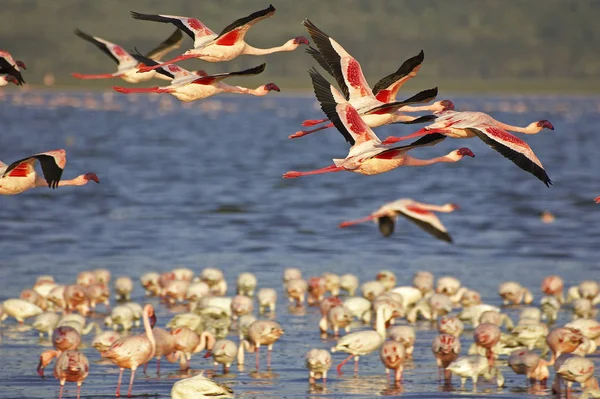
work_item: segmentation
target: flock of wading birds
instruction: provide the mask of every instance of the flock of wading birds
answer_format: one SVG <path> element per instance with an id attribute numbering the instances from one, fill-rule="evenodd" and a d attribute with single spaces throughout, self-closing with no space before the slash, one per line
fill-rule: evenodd
<path id="1" fill-rule="evenodd" d="M 548 331 L 548 325 L 540 321 L 543 313 L 552 324 L 564 301 L 562 280 L 556 275 L 543 280 L 542 289 L 548 296 L 541 301 L 542 309 L 524 308 L 517 326 L 507 325 L 508 334 L 502 333 L 499 324 L 510 320 L 494 306 L 482 304 L 479 293 L 460 287 L 458 280 L 448 277 L 439 279 L 434 293 L 431 273 L 416 273 L 413 286 L 396 287 L 392 272 L 383 272 L 362 286 L 363 297 L 353 296 L 358 283 L 357 277 L 329 274 L 304 281 L 297 270 L 289 269 L 284 278 L 289 297 L 301 304 L 307 290 L 310 303 L 319 305 L 323 317 L 319 325 L 322 333 L 347 328 L 355 317 L 369 323 L 373 313 L 375 329 L 346 334 L 332 350 L 351 354 L 337 369 L 354 356 L 356 370 L 359 358 L 379 349 L 386 371 L 395 370 L 394 383 L 401 383 L 403 362 L 411 356 L 415 337 L 412 326 L 385 328 L 404 315 L 412 323 L 419 317 L 438 322 L 440 334 L 433 342 L 432 350 L 448 384 L 452 372 L 476 384 L 478 376 L 495 377 L 500 386 L 504 380 L 494 361 L 499 355 L 509 354 L 509 366 L 533 381 L 544 383 L 549 376 L 548 366 L 554 364 L 557 374 L 552 388 L 560 393 L 560 379 L 567 380 L 567 395 L 573 381 L 581 382 L 586 396 L 600 396 L 592 362 L 582 356 L 594 352 L 600 336 L 600 323 L 593 319 L 600 298 L 597 282 L 586 281 L 569 291 L 576 319 L 570 325 Z M 413 104 L 431 102 L 437 95 L 437 88 L 425 90 L 403 101 L 396 101 L 397 92 L 406 81 L 415 76 L 424 58 L 423 52 L 405 61 L 399 69 L 370 88 L 357 61 L 342 46 L 306 19 L 303 23 L 316 46 L 306 49 L 322 68 L 336 79 L 339 90 L 314 69 L 309 71 L 317 98 L 327 119 L 304 121 L 303 126 L 321 126 L 290 135 L 292 139 L 335 126 L 352 146 L 346 158 L 334 160 L 334 165 L 307 172 L 289 171 L 282 176 L 288 178 L 346 170 L 367 175 L 383 173 L 401 166 L 423 166 L 441 162 L 457 162 L 465 156 L 475 156 L 468 148 L 457 149 L 444 156 L 424 161 L 407 155 L 411 149 L 438 144 L 447 137 L 462 138 L 477 137 L 524 170 L 532 174 L 548 186 L 552 182 L 530 146 L 507 131 L 534 134 L 553 125 L 544 119 L 522 127 L 506 125 L 481 112 L 455 112 L 453 102 L 446 100 L 420 107 Z M 176 316 L 169 325 L 171 332 L 156 327 L 153 307 L 130 304 L 115 307 L 106 322 L 130 331 L 134 320 L 143 319 L 145 334 L 121 337 L 117 332 L 101 332 L 94 341 L 94 346 L 121 369 L 116 393 L 119 397 L 123 368 L 131 368 L 130 396 L 136 368 L 164 355 L 187 369 L 192 354 L 209 349 L 215 361 L 227 369 L 236 357 L 242 365 L 244 350 L 255 351 L 257 365 L 260 345 L 268 346 L 268 364 L 273 344 L 284 332 L 276 321 L 257 320 L 252 314 L 255 277 L 247 272 L 238 278 L 238 297 L 227 298 L 221 271 L 206 268 L 199 282 L 192 282 L 193 271 L 180 269 L 167 273 L 141 276 L 147 292 L 172 300 L 189 300 L 191 313 Z M 196 18 L 132 13 L 134 19 L 174 24 L 178 29 L 150 53 L 128 52 L 115 44 L 76 29 L 75 34 L 97 46 L 119 65 L 116 73 L 72 76 L 83 79 L 120 78 L 133 84 L 155 78 L 170 80 L 170 86 L 147 88 L 113 87 L 121 93 L 168 93 L 183 101 L 196 101 L 224 92 L 262 96 L 279 88 L 272 82 L 253 89 L 222 83 L 227 77 L 261 74 L 266 64 L 242 71 L 209 75 L 203 71 L 190 72 L 173 63 L 193 57 L 211 62 L 229 61 L 242 54 L 261 55 L 282 51 L 292 51 L 309 41 L 300 35 L 275 48 L 259 49 L 244 43 L 245 34 L 256 22 L 274 15 L 275 9 L 271 6 L 230 23 L 218 35 Z M 41 353 L 39 372 L 56 356 L 55 375 L 61 382 L 61 396 L 65 381 L 84 382 L 90 365 L 84 355 L 77 351 L 90 309 L 102 301 L 108 306 L 110 272 L 81 272 L 75 285 L 57 285 L 50 276 L 42 277 L 18 299 L 6 300 L 2 311 L 21 322 L 28 317 L 37 316 L 33 326 L 51 335 L 56 349 Z M 36 154 L 7 165 L 0 163 L 0 194 L 13 195 L 40 186 L 84 185 L 99 178 L 93 173 L 87 173 L 70 180 L 60 180 L 67 160 L 64 149 Z M 456 205 L 435 206 L 404 199 L 387 204 L 363 219 L 341 223 L 340 228 L 368 220 L 376 220 L 383 235 L 391 235 L 397 215 L 403 215 L 441 240 L 452 240 L 433 211 L 451 212 Z M 174 384 L 173 397 L 231 396 L 231 390 L 201 375 Z M 21 69 L 26 66 L 4 51 L 0 53 L 0 84 L 24 84 Z M 312 349 L 305 358 L 312 384 L 320 376 L 325 381 L 332 357 L 326 350 Z M 392 123 L 412 124 L 434 122 L 408 136 L 380 140 L 370 128 Z M 500 294 L 509 304 L 530 303 L 532 298 L 527 290 L 514 281 L 500 285 Z M 459 358 L 463 319 L 476 325 L 471 355 Z M 194 40 L 194 48 L 167 62 L 159 61 L 165 54 L 181 45 L 183 31 Z M 274 311 L 275 289 L 261 289 L 257 295 L 261 310 L 268 305 Z M 241 345 L 224 339 L 231 317 L 237 319 Z M 133 283 L 127 278 L 118 278 L 114 285 L 118 295 L 127 298 Z M 534 347 L 553 351 L 549 362 L 533 351 Z M 341 285 L 352 295 L 342 302 L 337 293 Z M 394 146 L 397 141 L 424 136 L 409 145 Z M 459 316 L 443 316 L 461 304 L 464 308 Z M 43 178 L 34 171 L 36 160 L 41 164 Z M 432 115 L 412 116 L 408 114 L 430 110 Z M 62 317 L 56 313 L 43 310 L 63 311 Z"/>
<path id="2" fill-rule="evenodd" d="M 471 377 L 474 391 L 479 378 L 493 381 L 499 386 L 504 386 L 504 377 L 498 365 L 498 358 L 504 358 L 515 373 L 524 375 L 534 393 L 544 393 L 552 364 L 556 372 L 551 389 L 560 396 L 562 380 L 566 382 L 568 398 L 573 383 L 578 382 L 584 391 L 580 398 L 600 397 L 594 364 L 586 355 L 594 354 L 600 341 L 600 328 L 596 306 L 600 301 L 599 282 L 588 280 L 569 288 L 565 299 L 563 281 L 560 276 L 550 275 L 541 282 L 542 299 L 539 307 L 530 306 L 534 297 L 528 289 L 513 281 L 500 283 L 498 292 L 506 306 L 521 309 L 516 325 L 501 308 L 482 302 L 480 293 L 466 287 L 455 277 L 443 276 L 434 281 L 433 273 L 423 271 L 415 272 L 411 285 L 398 286 L 395 274 L 387 270 L 379 271 L 374 280 L 360 283 L 356 275 L 327 273 L 304 279 L 300 270 L 288 267 L 283 274 L 283 292 L 289 298 L 291 311 L 302 309 L 305 303 L 319 307 L 321 318 L 318 324 L 322 339 L 331 334 L 338 340 L 330 351 L 350 354 L 336 368 L 340 375 L 345 363 L 354 358 L 354 370 L 357 375 L 359 357 L 378 352 L 391 384 L 401 389 L 405 362 L 410 364 L 416 340 L 414 324 L 418 319 L 430 320 L 439 332 L 430 346 L 437 363 L 439 382 L 450 386 L 452 373 L 461 378 L 461 388 Z M 267 368 L 270 368 L 272 348 L 285 331 L 274 319 L 278 294 L 276 288 L 258 288 L 256 275 L 248 272 L 238 274 L 236 284 L 237 296 L 227 297 L 227 285 L 222 270 L 207 267 L 197 277 L 189 268 L 178 268 L 164 273 L 149 272 L 142 275 L 140 281 L 148 296 L 158 296 L 164 306 L 186 308 L 186 313 L 178 313 L 162 328 L 158 328 L 154 307 L 148 303 L 143 307 L 129 299 L 135 283 L 128 277 L 119 277 L 111 284 L 111 272 L 105 269 L 80 272 L 73 284 L 59 284 L 50 276 L 39 276 L 33 286 L 22 291 L 19 298 L 5 300 L 0 307 L 0 322 L 11 315 L 22 325 L 27 318 L 34 318 L 32 325 L 43 338 L 46 333 L 56 349 L 42 351 L 37 371 L 43 377 L 45 368 L 56 358 L 54 375 L 60 382 L 60 398 L 66 381 L 77 382 L 77 397 L 89 371 L 89 360 L 79 349 L 84 335 L 96 328 L 92 346 L 105 358 L 120 368 L 116 391 L 118 397 L 124 369 L 132 369 L 127 395 L 131 396 L 136 369 L 156 358 L 159 373 L 161 358 L 180 363 L 180 370 L 188 370 L 194 354 L 207 350 L 205 357 L 212 357 L 215 368 L 221 364 L 226 375 L 233 362 L 243 372 L 246 352 L 255 352 L 258 372 L 260 346 L 267 346 Z M 173 399 L 234 397 L 231 389 L 201 374 L 175 382 L 171 392 Z M 305 361 L 311 386 L 321 377 L 324 387 L 333 358 L 328 350 L 315 348 L 306 352 Z M 572 312 L 572 320 L 563 327 L 555 327 L 559 313 Z M 473 342 L 465 355 L 461 348 L 461 335 L 472 336 Z M 95 320 L 104 315 L 106 326 L 112 326 L 114 330 L 102 331 Z M 114 293 L 119 304 L 110 308 L 110 285 L 114 285 Z M 139 325 L 143 320 L 144 334 L 131 333 L 132 328 Z M 104 304 L 109 313 L 96 313 L 96 304 Z M 375 327 L 350 332 L 357 325 Z M 239 344 L 227 337 L 232 335 L 239 336 Z M 30 328 L 17 328 L 25 333 Z"/>

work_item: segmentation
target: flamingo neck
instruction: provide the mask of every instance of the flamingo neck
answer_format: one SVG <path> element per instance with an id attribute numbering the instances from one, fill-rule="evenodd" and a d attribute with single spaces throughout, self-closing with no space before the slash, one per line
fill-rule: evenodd
<path id="1" fill-rule="evenodd" d="M 81 186 L 87 184 L 90 180 L 86 179 L 83 174 L 82 174 L 73 179 L 69 180 L 63 180 L 59 181 L 58 186 Z"/>
<path id="2" fill-rule="evenodd" d="M 214 344 L 216 340 L 214 336 L 209 332 L 206 331 L 201 334 L 200 338 L 200 342 L 194 351 L 194 353 L 199 352 L 205 349 L 209 350 L 210 352 L 214 346 Z"/>
<path id="3" fill-rule="evenodd" d="M 276 47 L 262 49 L 253 47 L 247 44 L 244 49 L 243 54 L 250 55 L 266 55 L 271 54 L 277 52 L 292 51 L 298 47 L 294 45 L 290 46 L 287 42 L 284 45 Z"/>
<path id="4" fill-rule="evenodd" d="M 384 308 L 383 306 L 378 308 L 376 315 L 375 324 L 375 330 L 384 340 L 386 335 L 385 320 L 383 312 L 384 312 Z"/>
<path id="5" fill-rule="evenodd" d="M 403 112 L 410 112 L 431 111 L 438 111 L 441 110 L 434 105 L 416 106 L 408 106 L 408 105 L 400 108 L 399 110 Z"/>
<path id="6" fill-rule="evenodd" d="M 446 155 L 429 159 L 420 159 L 412 157 L 408 155 L 405 155 L 405 159 L 404 166 L 426 166 L 438 163 L 451 163 L 456 162 L 463 157 L 458 158 L 454 155 L 454 151 Z"/>
<path id="7" fill-rule="evenodd" d="M 542 129 L 542 127 L 537 126 L 536 122 L 531 124 L 526 127 L 522 127 L 510 125 L 498 121 L 494 121 L 499 128 L 513 132 L 517 132 L 527 134 L 534 134 L 539 133 Z"/>
<path id="8" fill-rule="evenodd" d="M 154 356 L 156 349 L 156 343 L 152 329 L 149 319 L 148 310 L 145 309 L 143 316 L 143 323 L 146 336 L 146 337 L 149 341 L 151 345 L 151 352 L 148 357 L 148 359 L 152 359 Z"/>
<path id="9" fill-rule="evenodd" d="M 377 214 L 373 214 L 362 218 L 350 221 L 342 222 L 339 227 L 345 227 L 365 222 L 372 220 L 381 216 Z"/>

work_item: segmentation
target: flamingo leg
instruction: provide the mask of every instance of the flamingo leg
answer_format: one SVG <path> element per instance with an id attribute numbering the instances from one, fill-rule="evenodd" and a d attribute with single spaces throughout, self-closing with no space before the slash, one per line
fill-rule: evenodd
<path id="1" fill-rule="evenodd" d="M 451 378 L 452 374 L 450 370 L 444 370 L 444 379 L 446 384 L 450 384 L 451 382 Z"/>
<path id="2" fill-rule="evenodd" d="M 321 119 L 319 120 L 305 120 L 302 124 L 302 126 L 312 126 L 326 122 L 329 119 Z"/>
<path id="3" fill-rule="evenodd" d="M 166 65 L 172 64 L 181 61 L 192 58 L 197 58 L 203 56 L 200 54 L 189 54 L 187 55 L 181 55 L 170 60 L 156 65 L 151 66 L 141 65 L 138 69 L 138 73 L 145 72 L 149 72 L 149 71 L 157 69 Z"/>
<path id="4" fill-rule="evenodd" d="M 256 349 L 256 368 L 258 372 L 259 369 L 259 352 L 260 346 L 257 346 Z"/>
<path id="5" fill-rule="evenodd" d="M 267 351 L 267 368 L 270 368 L 271 364 L 271 357 L 272 349 L 272 345 L 269 345 Z"/>
<path id="6" fill-rule="evenodd" d="M 128 393 L 128 397 L 131 397 L 132 395 L 132 388 L 134 380 L 135 374 L 136 369 L 131 369 L 131 374 L 129 386 Z"/>
<path id="7" fill-rule="evenodd" d="M 105 79 L 119 77 L 123 75 L 119 74 L 87 74 L 74 73 L 70 74 L 75 78 L 80 79 Z"/>
<path id="8" fill-rule="evenodd" d="M 429 130 L 425 130 L 427 129 L 423 128 L 409 135 L 400 137 L 390 136 L 385 139 L 382 143 L 383 144 L 392 144 L 397 142 L 406 140 L 412 138 L 422 136 L 427 134 L 440 133 L 445 133 L 445 131 L 441 129 Z"/>
<path id="9" fill-rule="evenodd" d="M 291 139 L 302 137 L 313 133 L 318 131 L 327 129 L 334 126 L 331 122 L 328 124 L 324 125 L 311 130 L 301 131 L 299 131 L 287 137 Z"/>
<path id="10" fill-rule="evenodd" d="M 344 168 L 340 166 L 339 167 L 335 165 L 330 165 L 330 166 L 323 168 L 311 171 L 304 172 L 292 171 L 286 172 L 283 176 L 283 178 L 296 178 L 301 176 L 310 175 L 321 174 L 325 173 L 338 172 L 344 170 Z"/>
<path id="11" fill-rule="evenodd" d="M 354 361 L 354 373 L 357 374 L 358 374 L 358 368 L 359 356 L 355 356 Z"/>
<path id="12" fill-rule="evenodd" d="M 404 368 L 400 367 L 395 370 L 395 382 L 397 383 L 401 383 L 403 374 L 403 369 Z"/>
<path id="13" fill-rule="evenodd" d="M 61 380 L 60 382 L 59 399 L 62 399 L 64 388 L 65 380 Z"/>
<path id="14" fill-rule="evenodd" d="M 119 374 L 117 386 L 115 396 L 118 397 L 120 396 L 120 389 L 121 385 L 122 377 L 124 370 L 124 368 L 120 368 L 120 372 Z"/>
<path id="15" fill-rule="evenodd" d="M 157 360 L 157 374 L 160 374 L 160 367 L 161 357 L 158 357 Z"/>
<path id="16" fill-rule="evenodd" d="M 77 385 L 77 394 L 76 399 L 80 399 L 81 388 L 82 382 L 78 382 Z"/>
<path id="17" fill-rule="evenodd" d="M 343 373 L 341 370 L 341 369 L 343 366 L 345 364 L 351 359 L 354 357 L 354 354 L 352 354 L 349 356 L 338 365 L 336 369 L 337 369 L 338 375 L 342 375 Z"/>

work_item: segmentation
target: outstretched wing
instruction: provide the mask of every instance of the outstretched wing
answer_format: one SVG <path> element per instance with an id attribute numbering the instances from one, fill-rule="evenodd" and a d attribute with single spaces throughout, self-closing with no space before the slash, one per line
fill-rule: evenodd
<path id="1" fill-rule="evenodd" d="M 402 107 L 408 105 L 420 103 L 426 103 L 431 101 L 436 98 L 438 93 L 438 89 L 436 86 L 435 88 L 422 91 L 413 96 L 406 100 L 389 103 L 378 106 L 369 110 L 364 113 L 367 114 L 381 114 L 392 113 L 396 111 Z"/>
<path id="2" fill-rule="evenodd" d="M 224 46 L 231 46 L 237 42 L 244 40 L 245 35 L 250 28 L 251 27 L 258 22 L 274 15 L 276 9 L 271 5 L 265 9 L 255 12 L 245 17 L 236 20 L 224 28 L 221 32 L 215 39 L 216 44 Z"/>
<path id="3" fill-rule="evenodd" d="M 74 33 L 79 37 L 93 44 L 106 54 L 118 64 L 120 68 L 124 65 L 131 64 L 133 67 L 137 64 L 134 58 L 126 51 L 122 47 L 118 45 L 98 37 L 93 36 L 85 33 L 78 29 L 75 29 Z"/>
<path id="4" fill-rule="evenodd" d="M 262 73 L 265 69 L 266 63 L 261 64 L 261 65 L 241 71 L 225 73 L 209 75 L 200 77 L 194 80 L 193 83 L 200 84 L 211 84 L 217 81 L 233 76 L 256 75 Z"/>
<path id="5" fill-rule="evenodd" d="M 57 150 L 44 153 L 37 154 L 14 162 L 8 166 L 3 175 L 3 176 L 23 177 L 32 172 L 36 161 L 37 159 L 40 163 L 44 177 L 50 188 L 56 188 L 62 176 L 63 169 L 66 161 L 64 150 Z"/>
<path id="6" fill-rule="evenodd" d="M 424 230 L 441 240 L 451 243 L 452 239 L 448 233 L 445 227 L 434 213 L 414 205 L 406 205 L 398 209 L 397 212 Z"/>
<path id="7" fill-rule="evenodd" d="M 151 66 L 158 65 L 158 62 L 148 57 L 143 55 L 135 47 L 131 54 L 138 62 L 147 66 Z M 176 64 L 171 64 L 160 67 L 155 69 L 156 72 L 168 77 L 173 80 L 175 77 L 174 73 L 168 70 L 167 68 Z M 176 69 L 186 71 L 181 68 L 177 66 Z M 189 75 L 184 75 L 187 76 Z"/>
<path id="8" fill-rule="evenodd" d="M 183 40 L 183 35 L 181 29 L 176 29 L 170 36 L 156 47 L 146 54 L 146 57 L 154 60 L 158 61 L 165 55 L 171 51 L 175 49 L 180 47 Z"/>
<path id="9" fill-rule="evenodd" d="M 318 50 L 311 46 L 307 46 L 309 47 L 306 50 L 307 54 L 311 55 L 318 63 L 319 65 L 331 75 L 334 76 L 334 73 L 333 73 L 331 68 L 325 59 Z"/>
<path id="10" fill-rule="evenodd" d="M 184 32 L 194 41 L 194 47 L 198 48 L 213 40 L 217 35 L 198 19 L 180 16 L 176 16 L 156 14 L 144 14 L 131 11 L 131 15 L 134 19 L 166 23 L 171 23 Z"/>
<path id="11" fill-rule="evenodd" d="M 313 68 L 309 73 L 311 77 L 315 93 L 323 111 L 344 137 L 352 146 L 371 140 L 381 141 L 372 130 L 362 119 L 354 107 L 344 99 L 342 95 L 317 71 Z"/>
<path id="12" fill-rule="evenodd" d="M 399 90 L 410 78 L 414 77 L 421 66 L 424 59 L 424 53 L 422 49 L 419 54 L 406 60 L 397 71 L 383 78 L 373 86 L 373 92 L 376 98 L 380 101 L 386 103 L 394 101 Z"/>
<path id="13" fill-rule="evenodd" d="M 20 71 L 18 66 L 12 57 L 9 53 L 4 51 L 0 51 L 0 74 L 7 74 L 13 76 L 17 79 L 18 85 L 22 85 L 25 82 Z"/>
<path id="14" fill-rule="evenodd" d="M 522 169 L 534 175 L 549 187 L 552 183 L 541 163 L 528 144 L 524 141 L 500 128 L 490 125 L 482 125 L 478 128 L 468 128 L 468 130 L 474 134 L 491 147 L 505 157 Z"/>

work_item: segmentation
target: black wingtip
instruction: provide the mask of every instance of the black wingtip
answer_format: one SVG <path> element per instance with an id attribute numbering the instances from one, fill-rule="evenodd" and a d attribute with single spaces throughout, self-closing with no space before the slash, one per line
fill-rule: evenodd
<path id="1" fill-rule="evenodd" d="M 130 11 L 130 14 L 132 18 L 137 19 L 141 19 L 142 14 L 134 11 Z"/>
<path id="2" fill-rule="evenodd" d="M 424 60 L 424 51 L 422 48 L 420 52 L 417 56 L 418 57 L 417 59 L 422 63 Z"/>
<path id="3" fill-rule="evenodd" d="M 268 10 L 271 12 L 277 11 L 276 10 L 275 8 L 271 3 L 267 9 Z"/>

